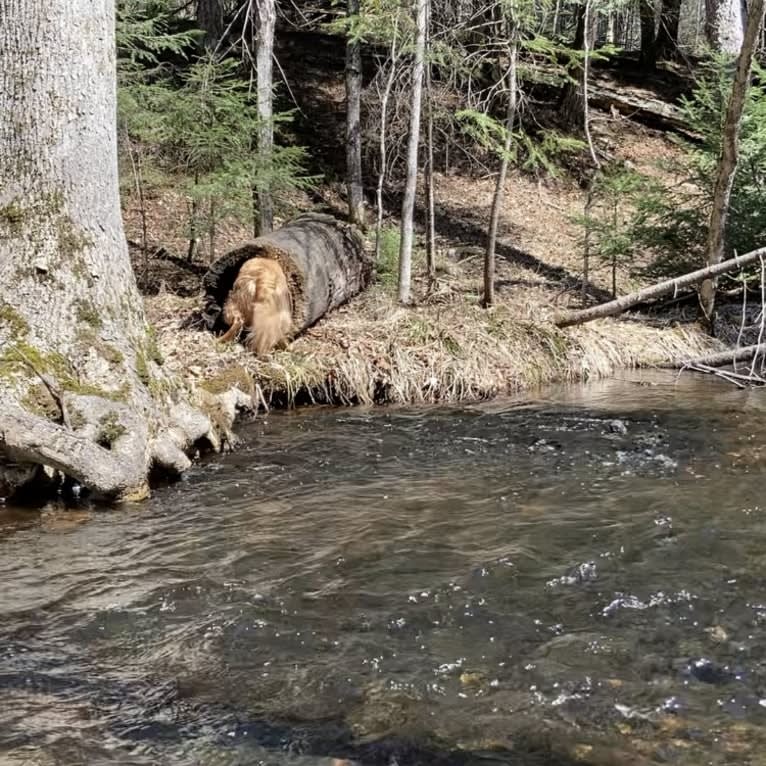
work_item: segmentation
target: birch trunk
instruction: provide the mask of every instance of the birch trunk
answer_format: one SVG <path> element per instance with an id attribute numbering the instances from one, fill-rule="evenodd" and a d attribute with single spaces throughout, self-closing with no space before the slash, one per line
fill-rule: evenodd
<path id="1" fill-rule="evenodd" d="M 750 79 L 753 60 L 764 16 L 764 0 L 753 0 L 747 20 L 744 38 L 738 58 L 735 76 L 725 118 L 721 150 L 714 193 L 706 246 L 706 260 L 709 267 L 721 262 L 725 253 L 725 239 L 730 200 L 737 167 L 740 128 Z M 703 320 L 712 331 L 715 305 L 716 279 L 710 278 L 702 282 L 699 292 L 700 306 Z"/>
<path id="2" fill-rule="evenodd" d="M 411 279 L 413 236 L 413 222 L 418 170 L 418 157 L 420 138 L 420 124 L 427 18 L 428 0 L 417 0 L 416 9 L 416 39 L 415 56 L 413 65 L 411 107 L 408 144 L 406 180 L 402 206 L 399 275 L 399 301 L 405 305 L 411 303 Z"/>
<path id="3" fill-rule="evenodd" d="M 8 496 L 35 473 L 35 466 L 46 466 L 106 496 L 138 497 L 147 493 L 147 473 L 155 463 L 181 471 L 190 463 L 181 448 L 211 430 L 207 418 L 199 418 L 188 429 L 179 428 L 181 403 L 172 417 L 170 395 L 184 397 L 180 384 L 163 376 L 158 353 L 151 340 L 130 262 L 120 214 L 117 168 L 114 0 L 51 0 L 43 6 L 34 0 L 0 0 L 0 323 L 0 496 Z"/>
<path id="4" fill-rule="evenodd" d="M 362 163 L 361 114 L 361 100 L 363 81 L 361 47 L 359 42 L 351 39 L 350 32 L 346 47 L 345 77 L 346 97 L 346 155 L 347 189 L 350 221 L 363 227 L 365 222 L 363 188 Z M 357 16 L 361 10 L 359 0 L 348 0 L 347 11 L 349 17 Z"/>
<path id="5" fill-rule="evenodd" d="M 273 231 L 273 202 L 271 182 L 273 155 L 273 51 L 276 16 L 275 0 L 257 0 L 256 76 L 257 80 L 257 106 L 259 122 L 257 146 L 259 166 L 262 174 L 262 180 L 258 187 L 259 233 L 263 235 Z"/>

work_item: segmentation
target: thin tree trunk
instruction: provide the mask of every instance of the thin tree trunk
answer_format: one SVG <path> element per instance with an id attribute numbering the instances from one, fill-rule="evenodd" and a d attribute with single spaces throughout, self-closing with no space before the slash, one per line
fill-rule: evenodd
<path id="1" fill-rule="evenodd" d="M 755 49 L 763 21 L 764 11 L 764 0 L 752 0 L 746 25 L 744 39 L 737 63 L 736 72 L 726 113 L 722 138 L 721 155 L 719 160 L 706 246 L 706 261 L 708 266 L 713 266 L 723 259 L 725 251 L 727 217 L 737 166 L 740 128 L 747 94 L 750 84 L 750 78 Z M 702 320 L 712 332 L 714 316 L 716 280 L 711 278 L 701 284 L 699 294 Z"/>
<path id="2" fill-rule="evenodd" d="M 412 93 L 407 158 L 407 170 L 401 217 L 401 233 L 399 261 L 399 301 L 407 306 L 411 301 L 411 284 L 412 254 L 414 234 L 413 229 L 413 221 L 418 171 L 418 157 L 420 138 L 420 127 L 422 92 L 428 5 L 429 0 L 416 0 L 416 37 L 415 54 L 412 73 Z"/>
<path id="3" fill-rule="evenodd" d="M 346 97 L 346 156 L 347 190 L 350 221 L 361 226 L 365 224 L 362 166 L 361 107 L 361 100 L 363 81 L 361 46 L 358 40 L 354 40 L 349 30 L 346 46 L 345 79 Z M 357 17 L 361 9 L 359 0 L 348 0 L 347 11 L 349 18 Z"/>
<path id="4" fill-rule="evenodd" d="M 389 69 L 380 105 L 381 113 L 381 118 L 379 130 L 379 169 L 376 188 L 376 220 L 375 259 L 376 263 L 380 261 L 383 214 L 383 191 L 387 166 L 387 138 L 388 106 L 395 79 L 398 54 L 397 46 L 398 26 L 398 17 L 395 17 L 389 59 Z"/>
<path id="5" fill-rule="evenodd" d="M 505 193 L 505 186 L 513 138 L 513 130 L 516 117 L 518 97 L 518 79 L 517 75 L 518 45 L 514 29 L 510 43 L 509 60 L 507 75 L 508 99 L 505 127 L 506 131 L 498 176 L 493 198 L 490 219 L 487 248 L 485 253 L 484 268 L 484 282 L 483 303 L 484 307 L 494 306 L 495 298 L 495 255 L 499 220 Z"/>
<path id="6" fill-rule="evenodd" d="M 257 144 L 259 167 L 263 176 L 258 185 L 259 231 L 261 235 L 271 232 L 273 228 L 273 201 L 271 185 L 273 154 L 273 51 L 276 16 L 275 0 L 257 0 L 257 29 L 256 52 L 257 84 L 257 108 L 259 120 Z"/>
<path id="7" fill-rule="evenodd" d="M 734 258 L 643 289 L 610 302 L 587 309 L 565 313 L 554 318 L 554 325 L 561 327 L 581 324 L 597 319 L 619 314 L 638 304 L 676 292 L 700 282 L 709 277 L 713 278 L 746 266 L 766 257 L 766 248 L 762 248 L 739 257 Z"/>
<path id="8" fill-rule="evenodd" d="M 435 214 L 434 181 L 433 125 L 433 100 L 431 63 L 429 58 L 425 66 L 427 115 L 426 148 L 426 171 L 425 175 L 426 197 L 426 270 L 429 284 L 431 284 L 435 276 Z M 429 3 L 427 25 L 428 32 L 427 39 L 427 52 L 430 57 L 430 5 Z"/>
<path id="9" fill-rule="evenodd" d="M 160 391 L 175 390 L 183 397 L 183 388 L 165 376 L 150 342 L 142 302 L 131 267 L 120 213 L 116 129 L 115 25 L 113 0 L 50 0 L 44 5 L 32 0 L 0 0 L 0 114 L 14 119 L 0 119 L 0 353 L 0 496 L 14 490 L 24 480 L 10 463 L 48 466 L 102 494 L 135 497 L 145 495 L 151 464 L 180 471 L 190 464 L 180 447 L 211 430 L 209 420 L 200 416 L 203 427 L 171 439 L 169 429 L 179 424 L 170 416 L 171 404 Z M 41 411 L 46 398 L 59 415 L 41 415 Z M 104 423 L 110 423 L 108 440 L 104 438 Z"/>
<path id="10" fill-rule="evenodd" d="M 569 80 L 564 86 L 559 103 L 559 109 L 563 122 L 569 126 L 574 126 L 579 122 L 582 112 L 582 95 L 581 88 L 582 66 L 574 60 L 568 67 Z M 585 37 L 585 9 L 584 4 L 577 7 L 575 36 L 572 45 L 573 50 L 582 51 Z"/>

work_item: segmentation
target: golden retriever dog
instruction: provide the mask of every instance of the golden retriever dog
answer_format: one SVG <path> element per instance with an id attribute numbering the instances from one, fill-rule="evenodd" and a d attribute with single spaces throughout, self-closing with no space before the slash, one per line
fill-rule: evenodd
<path id="1" fill-rule="evenodd" d="M 249 332 L 245 340 L 245 346 L 259 356 L 265 354 L 276 348 L 285 346 L 292 326 L 292 305 L 287 280 L 283 270 L 277 261 L 265 258 L 252 258 L 243 264 L 223 307 L 223 319 L 230 327 L 220 340 L 226 342 L 236 339 L 244 328 Z"/>

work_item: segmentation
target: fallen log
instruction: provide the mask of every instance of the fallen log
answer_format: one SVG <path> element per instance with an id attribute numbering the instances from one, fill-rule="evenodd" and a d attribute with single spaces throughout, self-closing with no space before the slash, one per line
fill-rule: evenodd
<path id="1" fill-rule="evenodd" d="M 222 307 L 243 263 L 249 259 L 257 257 L 274 259 L 281 265 L 287 278 L 293 305 L 293 336 L 309 327 L 329 311 L 341 305 L 364 289 L 369 283 L 373 268 L 373 262 L 364 249 L 362 236 L 355 227 L 326 214 L 306 213 L 287 223 L 280 229 L 251 241 L 229 252 L 212 264 L 203 279 L 204 295 L 202 317 L 206 328 L 213 332 L 225 329 L 222 316 Z"/>
<path id="2" fill-rule="evenodd" d="M 741 361 L 748 361 L 760 354 L 766 355 L 766 343 L 759 343 L 735 349 L 730 349 L 725 351 L 712 353 L 704 355 L 691 359 L 666 363 L 660 366 L 664 368 L 670 368 L 675 369 L 700 366 L 711 367 L 719 367 Z"/>
<path id="3" fill-rule="evenodd" d="M 601 305 L 586 309 L 566 313 L 554 317 L 554 324 L 559 327 L 564 327 L 582 324 L 597 319 L 619 314 L 642 302 L 675 292 L 709 278 L 713 278 L 736 269 L 744 267 L 766 256 L 766 248 L 760 248 L 749 253 L 722 262 L 713 266 L 703 268 L 682 276 L 651 286 Z"/>

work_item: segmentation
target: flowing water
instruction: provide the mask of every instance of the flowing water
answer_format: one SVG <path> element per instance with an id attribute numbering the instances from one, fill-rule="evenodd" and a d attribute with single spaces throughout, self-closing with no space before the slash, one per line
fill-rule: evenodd
<path id="1" fill-rule="evenodd" d="M 185 481 L 159 491 L 149 503 L 125 509 L 0 509 L 0 764 L 223 764 L 470 764 L 766 764 L 766 503 L 764 496 L 766 393 L 744 392 L 707 379 L 663 377 L 644 385 L 622 380 L 550 391 L 545 399 L 431 410 L 311 410 L 273 415 L 244 429 L 248 447 L 198 464 Z"/>

